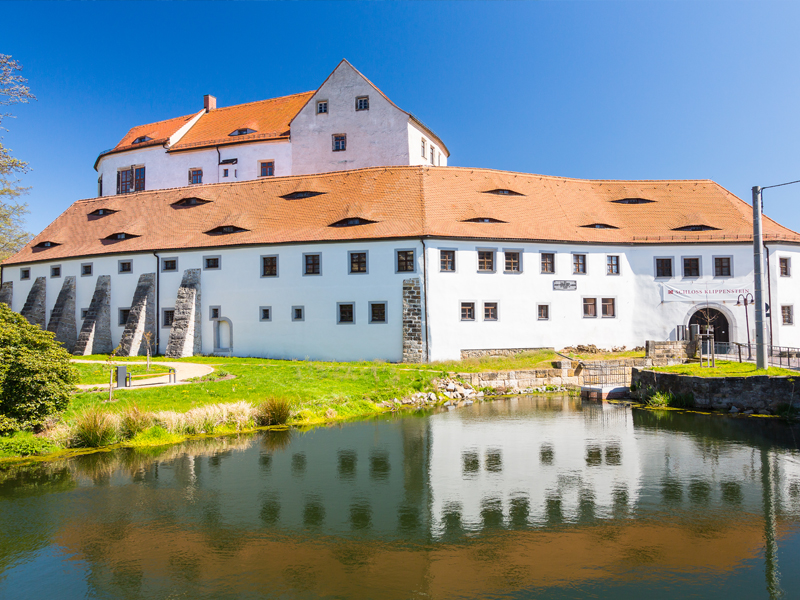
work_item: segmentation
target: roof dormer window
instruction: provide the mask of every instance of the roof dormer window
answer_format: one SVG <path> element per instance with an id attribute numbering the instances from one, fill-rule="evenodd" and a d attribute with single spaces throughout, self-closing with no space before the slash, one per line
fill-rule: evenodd
<path id="1" fill-rule="evenodd" d="M 490 190 L 483 193 L 488 193 L 497 195 L 514 196 L 523 196 L 524 194 L 508 189 L 498 189 Z"/>
<path id="2" fill-rule="evenodd" d="M 246 229 L 232 225 L 223 225 L 210 230 L 206 232 L 206 234 L 213 235 L 224 235 L 242 232 L 247 231 Z"/>
<path id="3" fill-rule="evenodd" d="M 375 221 L 370 220 L 358 217 L 353 218 L 346 218 L 331 224 L 330 227 L 348 227 L 375 223 Z"/>
<path id="4" fill-rule="evenodd" d="M 152 138 L 148 136 L 144 135 L 145 136 L 140 136 L 135 139 L 132 143 L 133 144 L 138 144 L 150 141 L 152 141 Z"/>
<path id="5" fill-rule="evenodd" d="M 692 232 L 709 231 L 719 230 L 720 229 L 715 227 L 699 224 L 694 225 L 690 225 L 674 228 L 673 231 L 688 231 Z"/>
<path id="6" fill-rule="evenodd" d="M 54 247 L 60 245 L 60 244 L 55 242 L 49 241 L 42 241 L 35 245 L 34 248 L 39 248 L 44 249 Z"/>
<path id="7" fill-rule="evenodd" d="M 463 222 L 478 223 L 505 223 L 507 222 L 498 219 L 487 217 L 475 217 L 477 218 L 472 218 L 464 220 Z"/>
<path id="8" fill-rule="evenodd" d="M 254 133 L 257 131 L 247 127 L 244 128 L 240 128 L 230 133 L 229 136 L 239 136 L 246 135 Z"/>
<path id="9" fill-rule="evenodd" d="M 594 223 L 592 224 L 582 225 L 581 227 L 585 228 L 608 229 L 618 229 L 618 227 L 611 225 L 603 223 Z"/>
<path id="10" fill-rule="evenodd" d="M 324 192 L 319 192 L 303 190 L 304 191 L 298 191 L 283 195 L 282 198 L 289 200 L 301 199 L 308 198 L 324 194 Z"/>
<path id="11" fill-rule="evenodd" d="M 652 203 L 656 201 L 648 199 L 636 197 L 632 197 L 630 198 L 625 198 L 611 201 L 614 203 L 623 204 L 641 204 Z"/>
<path id="12" fill-rule="evenodd" d="M 140 236 L 124 232 L 117 232 L 108 236 L 104 239 L 108 241 L 118 241 L 130 239 Z"/>
<path id="13" fill-rule="evenodd" d="M 210 203 L 211 201 L 195 197 L 187 197 L 189 198 L 184 198 L 172 204 L 173 208 L 178 208 L 191 207 L 198 206 Z"/>
<path id="14" fill-rule="evenodd" d="M 97 217 L 101 217 L 109 215 L 120 211 L 106 208 L 99 208 L 89 213 L 89 216 Z"/>

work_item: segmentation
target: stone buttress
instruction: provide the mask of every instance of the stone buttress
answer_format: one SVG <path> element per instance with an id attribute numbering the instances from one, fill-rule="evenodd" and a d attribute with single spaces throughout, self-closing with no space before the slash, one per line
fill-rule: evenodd
<path id="1" fill-rule="evenodd" d="M 428 361 L 423 337 L 423 313 L 421 299 L 421 284 L 419 278 L 403 280 L 403 363 L 423 363 Z"/>
<path id="2" fill-rule="evenodd" d="M 174 315 L 165 356 L 171 358 L 181 358 L 201 353 L 202 348 L 201 329 L 201 269 L 189 269 L 184 272 L 177 296 Z"/>
<path id="3" fill-rule="evenodd" d="M 46 277 L 37 277 L 34 282 L 29 293 L 23 308 L 20 313 L 24 317 L 32 324 L 39 325 L 42 329 L 46 328 Z"/>
<path id="4" fill-rule="evenodd" d="M 108 354 L 113 350 L 111 337 L 110 316 L 110 296 L 111 278 L 108 274 L 98 277 L 94 293 L 86 316 L 84 320 L 73 351 L 73 355 Z"/>
<path id="5" fill-rule="evenodd" d="M 68 276 L 64 278 L 63 284 L 51 314 L 47 329 L 49 331 L 55 333 L 55 339 L 61 343 L 68 352 L 73 352 L 77 339 L 76 319 L 75 314 L 76 278 L 73 276 Z"/>
<path id="6" fill-rule="evenodd" d="M 155 354 L 155 277 L 156 273 L 145 273 L 140 276 L 134 294 L 130 310 L 120 343 L 119 356 L 130 356 L 143 355 L 147 353 L 147 333 L 150 334 L 151 353 Z"/>
<path id="7" fill-rule="evenodd" d="M 13 293 L 13 282 L 9 281 L 7 282 L 3 282 L 0 288 L 0 303 L 6 303 L 10 308 L 12 307 Z"/>

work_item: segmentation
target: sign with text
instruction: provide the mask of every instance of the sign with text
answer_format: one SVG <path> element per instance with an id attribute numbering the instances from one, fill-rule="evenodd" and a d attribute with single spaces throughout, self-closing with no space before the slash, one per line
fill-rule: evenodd
<path id="1" fill-rule="evenodd" d="M 722 286 L 718 287 L 708 286 L 677 286 L 666 284 L 661 284 L 661 288 L 662 302 L 685 302 L 730 301 L 735 302 L 740 294 L 746 294 L 753 292 L 745 287 L 726 287 Z"/>
<path id="2" fill-rule="evenodd" d="M 553 285 L 553 290 L 560 291 L 573 291 L 577 290 L 577 280 L 554 280 Z"/>

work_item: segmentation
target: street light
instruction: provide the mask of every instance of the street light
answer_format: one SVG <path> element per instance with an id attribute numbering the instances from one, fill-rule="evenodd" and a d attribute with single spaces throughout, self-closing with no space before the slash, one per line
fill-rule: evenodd
<path id="1" fill-rule="evenodd" d="M 750 335 L 749 320 L 749 315 L 747 309 L 748 305 L 753 303 L 754 299 L 752 295 L 748 291 L 744 294 L 739 294 L 736 306 L 744 306 L 745 310 L 746 323 L 747 331 L 748 353 L 748 360 L 752 360 L 751 345 Z"/>

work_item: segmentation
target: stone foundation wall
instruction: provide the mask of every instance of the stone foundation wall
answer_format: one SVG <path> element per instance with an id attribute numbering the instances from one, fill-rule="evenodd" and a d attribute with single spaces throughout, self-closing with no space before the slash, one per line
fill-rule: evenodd
<path id="1" fill-rule="evenodd" d="M 422 363 L 427 362 L 427 355 L 425 349 L 423 334 L 424 323 L 421 296 L 421 286 L 419 277 L 403 281 L 403 363 Z"/>
<path id="2" fill-rule="evenodd" d="M 555 349 L 551 347 L 541 347 L 537 348 L 522 348 L 500 349 L 461 349 L 461 360 L 472 358 L 478 358 L 488 356 L 512 356 L 520 353 L 537 351 L 542 350 L 547 350 L 551 351 Z"/>
<path id="3" fill-rule="evenodd" d="M 696 357 L 698 345 L 697 341 L 654 341 L 650 340 L 645 343 L 646 358 L 659 359 L 673 359 L 688 360 Z"/>

